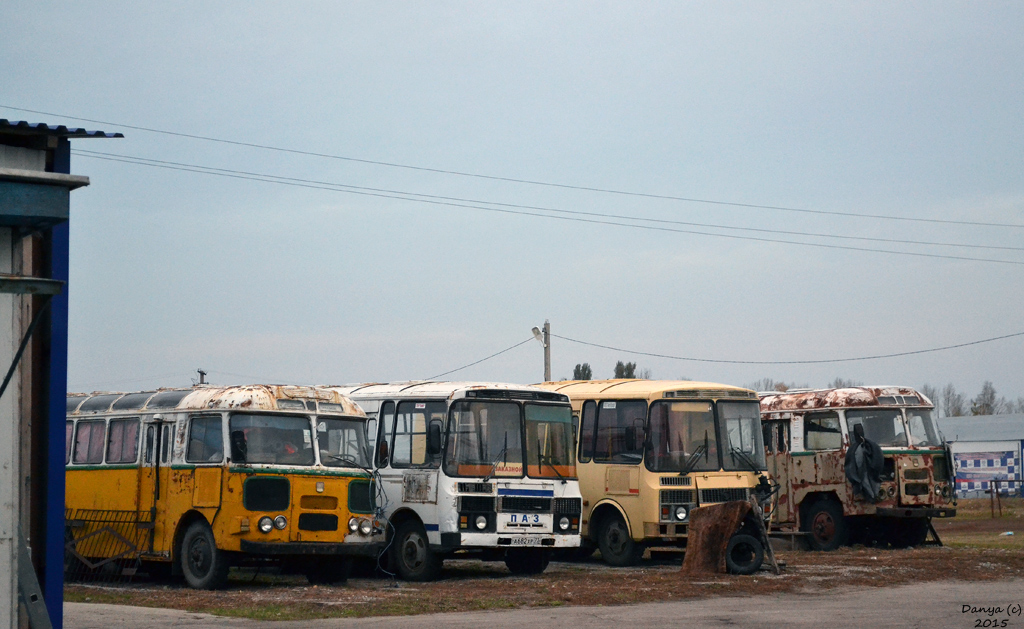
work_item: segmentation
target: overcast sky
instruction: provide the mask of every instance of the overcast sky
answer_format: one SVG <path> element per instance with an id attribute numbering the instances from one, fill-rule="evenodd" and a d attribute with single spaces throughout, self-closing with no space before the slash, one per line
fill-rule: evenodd
<path id="1" fill-rule="evenodd" d="M 465 365 L 526 340 L 547 317 L 555 335 L 622 349 L 616 351 L 553 339 L 553 378 L 570 378 L 574 364 L 589 361 L 596 377 L 610 377 L 616 360 L 635 361 L 654 376 L 747 384 L 765 377 L 819 387 L 840 376 L 869 384 L 954 385 L 972 397 L 990 379 L 1001 396 L 1024 397 L 1024 336 L 947 351 L 859 362 L 767 365 L 741 362 L 831 360 L 929 349 L 1024 332 L 1024 4 L 1018 2 L 508 3 L 51 2 L 8 0 L 0 27 L 0 117 L 123 132 L 124 140 L 74 140 L 73 149 L 390 191 L 370 196 L 109 161 L 76 152 L 71 172 L 91 177 L 91 186 L 72 193 L 69 389 L 124 390 L 186 385 L 201 366 L 215 383 L 263 382 L 334 383 L 425 378 Z M 525 382 L 542 379 L 542 347 L 534 340 L 448 377 Z M 134 126 L 392 164 L 573 186 L 821 212 L 809 213 L 552 187 L 254 148 L 150 132 Z M 395 192 L 467 199 L 443 205 L 397 199 Z M 725 362 L 694 362 L 632 354 L 630 350 Z M 621 216 L 615 219 L 564 213 L 554 219 L 551 210 Z"/>

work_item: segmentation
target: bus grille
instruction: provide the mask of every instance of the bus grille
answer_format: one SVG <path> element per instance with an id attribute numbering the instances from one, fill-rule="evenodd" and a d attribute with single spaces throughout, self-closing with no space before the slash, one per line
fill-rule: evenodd
<path id="1" fill-rule="evenodd" d="M 700 500 L 701 504 L 718 503 L 733 501 L 743 501 L 747 500 L 749 490 L 745 488 L 714 488 L 712 489 L 702 489 L 700 492 Z"/>
<path id="2" fill-rule="evenodd" d="M 298 526 L 299 530 L 314 531 L 338 531 L 338 516 L 332 514 L 310 513 L 303 513 L 299 515 Z"/>
<path id="3" fill-rule="evenodd" d="M 369 514 L 374 512 L 375 508 L 376 483 L 361 479 L 351 481 L 348 488 L 348 505 L 349 511 L 354 513 Z"/>
<path id="4" fill-rule="evenodd" d="M 679 486 L 688 487 L 692 485 L 692 479 L 688 476 L 662 476 L 659 483 L 663 486 Z"/>
<path id="5" fill-rule="evenodd" d="M 494 498 L 481 496 L 461 496 L 459 499 L 460 502 L 458 511 L 462 512 L 494 512 Z"/>
<path id="6" fill-rule="evenodd" d="M 694 492 L 691 490 L 661 490 L 660 495 L 661 496 L 660 500 L 661 504 L 688 504 L 694 502 Z"/>
<path id="7" fill-rule="evenodd" d="M 290 484 L 288 478 L 271 476 L 255 476 L 245 480 L 243 487 L 243 506 L 250 511 L 282 511 L 288 509 L 290 502 Z"/>
<path id="8" fill-rule="evenodd" d="M 575 515 L 581 513 L 581 499 L 577 498 L 555 498 L 553 501 L 553 512 L 560 514 Z"/>
<path id="9" fill-rule="evenodd" d="M 500 498 L 499 511 L 506 512 L 522 512 L 526 511 L 543 512 L 549 512 L 551 509 L 552 498 L 547 498 L 512 496 L 504 496 Z"/>

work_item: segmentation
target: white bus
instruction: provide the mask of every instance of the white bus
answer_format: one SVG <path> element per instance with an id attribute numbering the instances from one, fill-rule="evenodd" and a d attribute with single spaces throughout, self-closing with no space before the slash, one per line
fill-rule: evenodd
<path id="1" fill-rule="evenodd" d="M 346 385 L 337 390 L 357 403 L 371 419 L 368 428 L 385 503 L 381 506 L 389 526 L 391 564 L 402 580 L 429 581 L 439 574 L 444 558 L 457 555 L 504 561 L 513 574 L 533 574 L 544 572 L 553 550 L 579 547 L 581 500 L 575 465 L 571 406 L 566 395 L 529 386 L 489 383 L 420 381 L 383 384 Z"/>

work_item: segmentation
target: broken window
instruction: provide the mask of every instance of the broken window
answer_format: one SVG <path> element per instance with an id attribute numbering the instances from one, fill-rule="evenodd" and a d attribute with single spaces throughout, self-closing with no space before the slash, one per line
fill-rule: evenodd
<path id="1" fill-rule="evenodd" d="M 842 446 L 842 434 L 838 414 L 833 412 L 825 413 L 810 413 L 805 416 L 804 423 L 805 434 L 804 438 L 805 448 L 809 450 L 839 450 Z"/>

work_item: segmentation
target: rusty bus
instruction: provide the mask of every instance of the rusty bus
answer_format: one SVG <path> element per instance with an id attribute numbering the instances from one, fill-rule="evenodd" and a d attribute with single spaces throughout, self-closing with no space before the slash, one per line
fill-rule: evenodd
<path id="1" fill-rule="evenodd" d="M 933 403 L 918 391 L 905 387 L 851 387 L 847 388 L 760 393 L 761 419 L 769 472 L 781 487 L 772 521 L 774 529 L 804 532 L 811 548 L 830 551 L 851 540 L 903 547 L 921 544 L 927 540 L 931 518 L 955 516 L 953 459 L 932 415 Z M 863 436 L 878 445 L 884 458 L 876 496 L 867 497 L 856 493 L 845 475 L 845 457 L 857 426 L 862 426 Z"/>
<path id="2" fill-rule="evenodd" d="M 144 571 L 182 575 L 193 588 L 212 589 L 224 585 L 230 566 L 276 563 L 304 572 L 312 583 L 329 583 L 344 580 L 352 556 L 376 556 L 383 548 L 383 528 L 375 518 L 375 488 L 371 475 L 365 413 L 336 390 L 323 387 L 257 385 L 225 387 L 199 386 L 194 388 L 68 396 L 66 430 L 66 571 L 99 573 L 116 569 L 132 574 L 142 564 Z"/>
<path id="3" fill-rule="evenodd" d="M 445 557 L 455 556 L 504 561 L 513 574 L 533 574 L 545 571 L 553 550 L 578 547 L 581 503 L 572 444 L 572 417 L 568 397 L 534 387 L 496 383 L 418 381 L 401 383 L 349 385 L 338 389 L 361 406 L 371 419 L 370 439 L 375 443 L 375 466 L 382 484 L 383 510 L 389 524 L 391 564 L 402 579 L 414 581 L 432 580 L 439 574 Z"/>
<path id="4" fill-rule="evenodd" d="M 538 386 L 569 395 L 578 429 L 578 463 L 583 506 L 581 555 L 599 549 L 604 562 L 621 567 L 635 563 L 647 547 L 685 547 L 692 508 L 770 494 L 759 425 L 757 396 L 754 391 L 726 385 L 699 382 L 622 379 L 617 380 L 548 382 Z M 755 527 L 734 536 L 726 555 L 731 571 L 750 573 L 760 568 L 764 550 Z"/>

